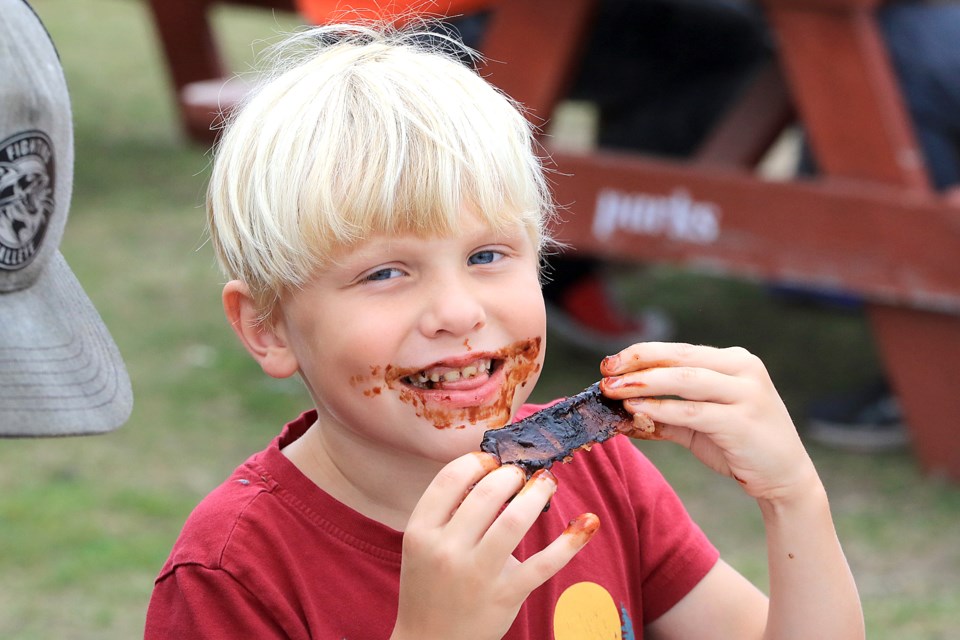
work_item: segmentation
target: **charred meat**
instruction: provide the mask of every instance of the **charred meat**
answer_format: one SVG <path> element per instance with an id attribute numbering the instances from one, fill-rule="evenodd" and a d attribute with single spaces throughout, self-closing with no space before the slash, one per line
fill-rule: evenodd
<path id="1" fill-rule="evenodd" d="M 582 392 L 544 409 L 518 422 L 485 432 L 480 450 L 497 456 L 502 464 L 517 464 L 529 475 L 540 469 L 550 468 L 555 462 L 567 462 L 578 449 L 586 449 L 619 434 L 640 438 L 656 438 L 658 434 L 657 426 L 645 415 L 632 416 L 623 406 L 622 401 L 609 399 L 600 392 L 599 384 L 595 383 Z"/>

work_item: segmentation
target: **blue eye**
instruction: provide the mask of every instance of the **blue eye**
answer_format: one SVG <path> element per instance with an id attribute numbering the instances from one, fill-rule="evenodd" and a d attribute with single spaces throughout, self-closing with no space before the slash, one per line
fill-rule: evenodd
<path id="1" fill-rule="evenodd" d="M 500 252 L 492 250 L 482 250 L 484 251 L 479 251 L 471 255 L 468 260 L 469 265 L 490 264 L 502 258 L 503 254 Z"/>
<path id="2" fill-rule="evenodd" d="M 399 269 L 391 267 L 389 268 L 385 268 L 374 271 L 364 277 L 362 281 L 382 281 L 402 276 L 403 272 Z"/>

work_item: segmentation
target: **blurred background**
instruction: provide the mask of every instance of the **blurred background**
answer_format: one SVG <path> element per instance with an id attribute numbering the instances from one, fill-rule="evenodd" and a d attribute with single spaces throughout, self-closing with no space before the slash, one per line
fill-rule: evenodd
<path id="1" fill-rule="evenodd" d="M 270 379 L 246 356 L 223 319 L 220 304 L 221 280 L 204 237 L 203 196 L 210 158 L 207 148 L 186 138 L 179 123 L 157 34 L 145 2 L 134 0 L 31 0 L 58 46 L 72 96 L 75 122 L 76 162 L 73 203 L 62 250 L 116 339 L 132 378 L 136 403 L 130 421 L 117 432 L 99 437 L 0 441 L 0 638 L 127 639 L 140 636 L 152 583 L 189 511 L 233 468 L 275 436 L 280 426 L 308 405 L 298 381 Z M 810 442 L 809 447 L 830 494 L 837 526 L 862 592 L 870 638 L 960 639 L 960 488 L 921 473 L 909 449 L 869 455 L 833 451 Z M 869 332 L 862 314 L 783 301 L 761 284 L 718 278 L 657 266 L 634 278 L 631 269 L 619 269 L 611 280 L 624 304 L 635 310 L 658 307 L 671 317 L 676 339 L 718 345 L 743 345 L 763 358 L 801 429 L 809 401 L 837 389 L 853 389 L 882 375 Z M 730 562 L 764 588 L 767 578 L 762 526 L 755 505 L 731 482 L 720 480 L 681 450 L 665 443 L 641 443 Z M 299 24 L 295 15 L 226 5 L 211 13 L 231 69 L 247 70 L 264 44 Z M 543 401 L 575 392 L 597 379 L 600 355 L 550 335 L 546 369 L 532 400 Z"/>

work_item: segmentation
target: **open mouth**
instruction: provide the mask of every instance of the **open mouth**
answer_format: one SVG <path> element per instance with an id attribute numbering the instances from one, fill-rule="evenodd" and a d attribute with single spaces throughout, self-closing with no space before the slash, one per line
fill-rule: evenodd
<path id="1" fill-rule="evenodd" d="M 437 366 L 428 368 L 403 377 L 402 382 L 413 387 L 426 390 L 450 388 L 473 384 L 485 380 L 502 364 L 502 360 L 484 358 L 472 362 L 462 367 Z"/>

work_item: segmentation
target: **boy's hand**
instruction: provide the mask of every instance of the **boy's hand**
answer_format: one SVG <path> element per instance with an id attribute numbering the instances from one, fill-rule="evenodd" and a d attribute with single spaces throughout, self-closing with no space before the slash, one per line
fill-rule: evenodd
<path id="1" fill-rule="evenodd" d="M 530 592 L 555 574 L 585 545 L 599 524 L 595 515 L 587 514 L 576 519 L 548 546 L 521 563 L 511 554 L 555 492 L 557 485 L 553 475 L 545 471 L 536 473 L 526 484 L 524 473 L 512 465 L 500 466 L 494 457 L 483 453 L 473 453 L 458 458 L 444 467 L 427 489 L 416 506 L 404 534 L 398 617 L 392 638 L 441 639 L 499 639 L 506 633 Z"/>
<path id="2" fill-rule="evenodd" d="M 717 349 L 712 347 L 669 343 L 640 343 L 606 358 L 601 362 L 601 391 L 610 398 L 624 400 L 625 407 L 632 413 L 642 412 L 661 425 L 663 438 L 684 445 L 709 467 L 740 482 L 746 492 L 755 498 L 777 502 L 797 497 L 819 484 L 816 472 L 791 419 L 761 360 L 742 348 Z"/>

